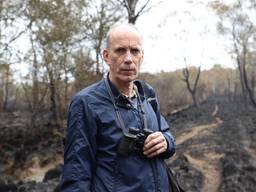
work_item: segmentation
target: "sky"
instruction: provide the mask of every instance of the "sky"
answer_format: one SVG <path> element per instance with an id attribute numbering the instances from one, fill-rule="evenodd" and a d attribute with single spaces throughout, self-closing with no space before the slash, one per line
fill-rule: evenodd
<path id="1" fill-rule="evenodd" d="M 137 21 L 136 25 L 142 34 L 144 39 L 144 46 L 145 52 L 144 63 L 142 64 L 141 71 L 146 72 L 155 73 L 163 71 L 172 71 L 188 66 L 197 66 L 201 65 L 201 69 L 210 69 L 215 64 L 220 64 L 224 67 L 233 67 L 235 66 L 228 53 L 227 42 L 224 37 L 218 34 L 216 30 L 217 17 L 214 14 L 212 10 L 205 5 L 211 0 L 203 0 L 202 4 L 200 0 L 176 0 L 178 1 L 168 0 L 150 0 L 151 5 L 156 5 L 149 11 L 140 16 Z M 17 49 L 22 50 L 26 52 L 27 43 L 23 42 L 29 42 L 28 36 L 25 36 L 17 41 Z M 20 66 L 16 66 L 16 70 L 20 71 L 24 76 L 28 71 L 27 66 L 20 68 Z M 138 2 L 142 3 L 148 0 L 142 0 Z"/>
<path id="2" fill-rule="evenodd" d="M 185 66 L 197 66 L 201 65 L 201 69 L 210 69 L 215 64 L 220 64 L 224 67 L 234 67 L 234 64 L 228 52 L 227 42 L 224 37 L 219 34 L 216 30 L 216 26 L 218 19 L 212 10 L 206 6 L 209 0 L 205 0 L 201 4 L 199 0 L 192 1 L 186 0 L 173 1 L 169 0 L 164 0 L 164 1 L 139 17 L 136 24 L 138 28 L 143 35 L 144 39 L 145 59 L 140 71 L 153 73 L 163 71 L 171 71 L 182 68 Z M 157 4 L 158 0 L 152 0 L 152 4 Z"/>

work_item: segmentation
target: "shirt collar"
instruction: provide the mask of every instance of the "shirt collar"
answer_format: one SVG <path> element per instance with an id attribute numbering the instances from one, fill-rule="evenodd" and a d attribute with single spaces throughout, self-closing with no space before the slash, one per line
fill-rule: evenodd
<path id="1" fill-rule="evenodd" d="M 107 79 L 110 86 L 112 92 L 115 100 L 116 100 L 116 102 L 127 100 L 128 102 L 128 100 L 116 87 L 111 81 L 109 77 L 109 73 L 107 76 Z M 140 81 L 136 80 L 135 79 L 134 83 L 136 86 L 140 97 L 142 102 L 143 102 L 145 98 L 144 94 L 144 91 Z"/>

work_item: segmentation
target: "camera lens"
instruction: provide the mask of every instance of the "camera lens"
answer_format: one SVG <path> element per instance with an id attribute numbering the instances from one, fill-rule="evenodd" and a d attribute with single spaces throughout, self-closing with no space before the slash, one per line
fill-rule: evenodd
<path id="1" fill-rule="evenodd" d="M 144 130 L 145 137 L 146 137 L 152 133 L 153 133 L 153 131 L 149 129 L 144 129 L 143 132 Z"/>
<path id="2" fill-rule="evenodd" d="M 129 129 L 129 133 L 135 135 L 136 135 L 141 131 L 139 129 L 134 127 L 130 127 Z"/>

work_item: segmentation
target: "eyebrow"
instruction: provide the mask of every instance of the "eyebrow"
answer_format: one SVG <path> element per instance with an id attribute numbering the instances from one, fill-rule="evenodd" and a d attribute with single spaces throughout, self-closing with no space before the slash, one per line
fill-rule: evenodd
<path id="1" fill-rule="evenodd" d="M 123 49 L 137 49 L 142 50 L 142 47 L 138 45 L 132 46 L 125 46 L 119 45 L 116 47 L 114 47 L 114 50 L 122 48 L 121 49 L 125 48 Z"/>

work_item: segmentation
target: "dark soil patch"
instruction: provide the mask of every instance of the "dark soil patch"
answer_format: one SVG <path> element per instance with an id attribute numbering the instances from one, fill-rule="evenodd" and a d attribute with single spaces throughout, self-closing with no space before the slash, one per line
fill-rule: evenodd
<path id="1" fill-rule="evenodd" d="M 196 175 L 191 175 L 186 172 L 184 172 L 182 168 L 175 166 L 175 161 L 170 160 L 170 166 L 173 166 L 175 170 L 181 174 L 185 183 L 185 187 L 188 191 L 195 192 L 201 191 L 213 192 L 217 191 L 224 192 L 242 192 L 240 191 L 252 192 L 256 191 L 256 139 L 256 110 L 248 107 L 246 108 L 241 104 L 228 102 L 225 97 L 217 97 L 202 104 L 200 108 L 191 107 L 184 111 L 180 111 L 174 115 L 168 117 L 168 119 L 172 124 L 171 132 L 178 138 L 185 133 L 189 134 L 194 129 L 198 126 L 206 124 L 210 125 L 215 122 L 216 126 L 208 129 L 204 129 L 178 146 L 177 147 L 177 159 L 187 154 L 189 155 L 199 162 L 204 164 L 202 167 L 194 163 L 194 168 L 201 174 L 203 179 L 199 180 L 198 173 L 193 173 Z M 211 184 L 204 183 L 204 182 L 214 170 L 219 178 L 219 183 L 217 179 L 213 184 L 218 184 L 217 188 L 211 188 Z M 218 110 L 216 114 L 213 116 L 214 106 L 217 106 Z M 190 187 L 196 182 L 198 183 L 197 188 Z M 187 164 L 193 164 L 193 160 Z M 216 180 L 216 178 L 212 178 L 212 180 Z"/>
<path id="2" fill-rule="evenodd" d="M 235 103 L 228 102 L 225 97 L 216 97 L 208 100 L 201 104 L 200 108 L 190 107 L 167 116 L 167 120 L 171 123 L 171 131 L 175 138 L 181 143 L 177 146 L 176 155 L 166 162 L 173 168 L 187 192 L 244 192 L 252 192 L 256 191 L 256 109 L 246 108 L 237 102 Z M 43 127 L 40 127 L 40 134 L 35 134 L 36 127 L 33 131 L 27 127 L 28 123 L 28 118 L 26 114 L 16 113 L 10 114 L 0 114 L 0 191 L 11 192 L 19 192 L 24 191 L 29 192 L 58 191 L 57 187 L 61 176 L 63 149 L 62 139 L 57 135 L 52 134 L 52 127 L 46 127 L 45 132 Z M 24 178 L 38 178 L 42 179 L 36 182 L 27 180 Z"/>

